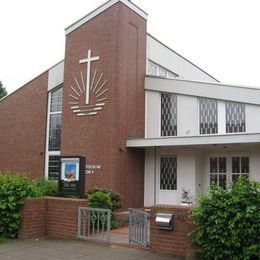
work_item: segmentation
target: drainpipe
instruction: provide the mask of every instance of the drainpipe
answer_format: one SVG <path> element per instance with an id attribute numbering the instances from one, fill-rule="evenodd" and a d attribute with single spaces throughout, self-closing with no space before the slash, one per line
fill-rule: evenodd
<path id="1" fill-rule="evenodd" d="M 154 205 L 156 205 L 156 189 L 157 191 L 156 187 L 157 189 L 156 185 L 157 186 L 156 178 L 157 158 L 157 148 L 155 145 L 154 150 Z"/>

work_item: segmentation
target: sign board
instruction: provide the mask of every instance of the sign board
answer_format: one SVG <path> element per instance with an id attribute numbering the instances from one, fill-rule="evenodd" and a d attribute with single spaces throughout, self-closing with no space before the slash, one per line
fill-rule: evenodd
<path id="1" fill-rule="evenodd" d="M 77 156 L 64 156 L 60 158 L 60 163 L 59 184 L 59 195 L 63 196 L 70 195 L 74 195 L 82 197 L 86 196 L 85 195 L 85 157 Z"/>

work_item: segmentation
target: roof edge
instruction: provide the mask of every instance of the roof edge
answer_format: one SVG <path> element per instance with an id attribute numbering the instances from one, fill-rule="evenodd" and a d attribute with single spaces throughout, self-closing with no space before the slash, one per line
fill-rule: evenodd
<path id="1" fill-rule="evenodd" d="M 109 8 L 115 4 L 119 2 L 123 3 L 124 5 L 128 7 L 146 20 L 147 20 L 147 16 L 149 15 L 136 5 L 130 1 L 128 0 L 109 0 L 102 5 L 92 11 L 69 26 L 65 28 L 65 35 L 67 35 L 88 21 L 95 17 Z"/>
<path id="2" fill-rule="evenodd" d="M 173 52 L 177 55 L 185 60 L 189 63 L 194 66 L 201 71 L 210 77 L 217 82 L 221 83 L 220 82 L 220 81 L 208 73 L 204 70 L 199 67 L 195 64 L 183 56 L 179 54 L 179 53 L 175 51 L 171 48 L 165 44 L 149 33 L 147 33 L 147 35 L 154 39 L 154 40 L 158 42 L 168 49 Z"/>
<path id="3" fill-rule="evenodd" d="M 65 61 L 63 60 L 65 59 L 62 60 L 58 62 L 54 65 L 45 70 L 37 75 L 37 76 L 30 80 L 24 83 L 24 84 L 13 91 L 5 96 L 1 99 L 0 98 L 0 103 L 7 98 L 15 93 L 21 89 L 25 87 L 30 83 L 39 77 L 48 72 L 50 72 L 48 71 L 57 65 Z M 47 91 L 48 93 L 48 90 Z"/>

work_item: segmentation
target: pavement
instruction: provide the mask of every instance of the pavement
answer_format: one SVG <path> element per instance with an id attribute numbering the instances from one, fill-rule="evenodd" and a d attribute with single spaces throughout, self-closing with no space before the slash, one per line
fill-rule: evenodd
<path id="1" fill-rule="evenodd" d="M 133 260 L 141 260 L 145 259 L 154 260 L 165 260 L 169 259 L 174 260 L 180 260 L 186 258 L 176 257 L 171 255 L 155 253 L 145 249 L 137 249 L 121 247 L 99 243 L 95 243 L 75 240 L 64 240 L 41 238 L 37 240 L 33 239 L 22 239 L 5 242 L 0 244 L 0 260 L 9 260 L 13 259 L 18 260 L 45 260 L 66 259 L 89 260 L 87 259 L 96 260 L 122 260 L 126 259 Z"/>

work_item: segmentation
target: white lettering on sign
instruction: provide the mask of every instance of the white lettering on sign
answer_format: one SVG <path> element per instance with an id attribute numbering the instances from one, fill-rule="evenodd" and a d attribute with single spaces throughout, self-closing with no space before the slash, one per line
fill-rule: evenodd
<path id="1" fill-rule="evenodd" d="M 102 166 L 101 168 L 101 165 L 86 165 L 85 167 L 86 169 L 85 174 L 89 175 L 92 174 L 97 173 L 100 169 L 101 171 Z"/>

